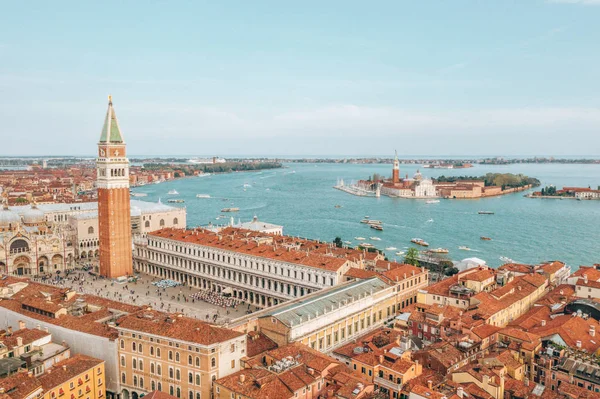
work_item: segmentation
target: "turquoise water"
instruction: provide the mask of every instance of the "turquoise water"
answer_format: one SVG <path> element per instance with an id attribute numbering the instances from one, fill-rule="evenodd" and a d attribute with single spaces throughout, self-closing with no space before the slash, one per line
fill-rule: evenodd
<path id="1" fill-rule="evenodd" d="M 149 195 L 141 200 L 166 202 L 169 198 L 182 198 L 186 204 L 172 204 L 187 207 L 187 226 L 228 223 L 230 215 L 247 222 L 256 214 L 260 220 L 283 225 L 285 234 L 331 241 L 337 236 L 357 244 L 355 237 L 364 237 L 379 248 L 392 247 L 405 251 L 414 236 L 429 241 L 431 248 L 444 247 L 450 250 L 449 256 L 453 261 L 475 256 L 486 260 L 492 267 L 501 264 L 500 257 L 505 256 L 519 262 L 536 263 L 548 260 L 563 260 L 575 270 L 579 266 L 600 262 L 598 251 L 600 235 L 600 201 L 585 201 L 523 198 L 523 193 L 476 200 L 442 200 L 437 204 L 426 204 L 424 200 L 356 197 L 331 188 L 340 177 L 347 182 L 364 178 L 375 173 L 391 175 L 391 165 L 312 164 L 287 164 L 285 169 L 196 177 L 136 188 L 133 192 L 143 192 Z M 425 176 L 434 177 L 440 175 L 482 175 L 489 172 L 510 173 L 521 173 L 540 179 L 543 185 L 597 187 L 600 183 L 600 165 L 575 165 L 523 164 L 503 166 L 478 166 L 464 170 L 420 169 Z M 358 222 L 366 215 L 384 222 L 384 232 L 378 232 Z M 226 218 L 217 220 L 223 207 L 239 207 L 240 212 L 228 214 Z M 401 165 L 401 175 L 414 175 L 419 165 Z M 198 193 L 211 195 L 212 199 L 196 199 Z M 494 211 L 495 215 L 478 215 L 479 210 Z M 180 194 L 172 197 L 166 193 L 174 188 Z M 481 235 L 491 237 L 493 241 L 480 241 Z M 471 251 L 458 250 L 458 246 L 469 246 Z M 386 254 L 393 259 L 397 256 L 392 251 Z M 381 241 L 369 240 L 375 236 L 380 237 Z M 244 184 L 250 185 L 244 192 Z M 334 208 L 337 203 L 343 208 Z"/>

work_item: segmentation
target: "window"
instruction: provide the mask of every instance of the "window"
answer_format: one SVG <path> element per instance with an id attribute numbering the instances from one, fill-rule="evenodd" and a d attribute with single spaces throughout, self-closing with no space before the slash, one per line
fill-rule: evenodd
<path id="1" fill-rule="evenodd" d="M 124 384 L 126 383 L 126 377 L 125 373 L 122 373 L 121 376 L 121 383 Z"/>
<path id="2" fill-rule="evenodd" d="M 164 227 L 165 224 L 164 219 L 161 219 L 159 223 L 160 227 Z"/>
<path id="3" fill-rule="evenodd" d="M 176 352 L 175 357 L 176 362 L 179 362 L 180 360 L 180 356 L 179 352 Z"/>
<path id="4" fill-rule="evenodd" d="M 136 343 L 134 342 L 132 342 L 132 351 L 136 352 L 134 351 L 136 351 Z"/>
<path id="5" fill-rule="evenodd" d="M 171 367 L 169 367 L 169 378 L 172 378 L 170 379 L 174 378 L 174 369 Z"/>
<path id="6" fill-rule="evenodd" d="M 94 229 L 91 225 L 88 229 L 88 234 L 92 234 L 94 233 Z"/>
<path id="7" fill-rule="evenodd" d="M 124 340 L 122 340 L 121 339 L 120 344 L 121 349 L 124 349 L 125 345 Z"/>
<path id="8" fill-rule="evenodd" d="M 156 356 L 159 357 L 161 356 L 161 353 L 160 348 L 157 347 L 156 350 Z"/>
<path id="9" fill-rule="evenodd" d="M 159 363 L 157 366 L 157 373 L 158 375 L 162 375 L 161 365 Z"/>
<path id="10" fill-rule="evenodd" d="M 201 379 L 200 374 L 196 374 L 195 378 L 196 382 L 195 380 L 196 385 L 201 385 Z"/>
<path id="11" fill-rule="evenodd" d="M 137 368 L 137 359 L 133 358 L 132 361 L 132 368 L 135 369 Z"/>
<path id="12" fill-rule="evenodd" d="M 193 382 L 193 374 L 190 372 L 189 372 L 188 377 L 188 381 L 191 385 Z"/>
<path id="13" fill-rule="evenodd" d="M 153 374 L 155 373 L 155 367 L 154 363 L 151 363 L 150 366 L 150 373 Z"/>
<path id="14" fill-rule="evenodd" d="M 190 354 L 188 357 L 188 363 L 189 365 L 193 365 L 193 358 Z"/>
<path id="15" fill-rule="evenodd" d="M 235 367 L 235 360 L 231 360 L 231 368 L 234 369 Z"/>
<path id="16" fill-rule="evenodd" d="M 211 366 L 212 368 L 216 367 L 216 358 L 212 357 L 211 360 Z"/>
<path id="17" fill-rule="evenodd" d="M 143 377 L 140 377 L 139 380 L 139 387 L 142 388 L 144 387 L 144 382 Z"/>
<path id="18" fill-rule="evenodd" d="M 142 371 L 144 370 L 143 361 L 141 358 L 139 361 L 139 370 Z"/>
<path id="19" fill-rule="evenodd" d="M 151 389 L 152 391 L 156 390 L 156 385 L 155 381 L 151 381 Z"/>
<path id="20" fill-rule="evenodd" d="M 181 379 L 181 376 L 180 369 L 176 369 L 176 380 L 180 381 L 179 380 Z"/>
<path id="21" fill-rule="evenodd" d="M 154 347 L 151 346 L 149 350 L 150 351 L 150 355 L 153 356 L 154 354 Z"/>
<path id="22" fill-rule="evenodd" d="M 174 218 L 173 221 L 173 225 L 178 225 L 178 218 Z"/>
<path id="23" fill-rule="evenodd" d="M 121 356 L 121 366 L 123 366 L 124 368 L 125 364 L 125 357 L 123 356 Z"/>
<path id="24" fill-rule="evenodd" d="M 159 382 L 157 384 L 157 389 L 158 391 L 162 391 L 162 384 L 163 383 Z"/>
<path id="25" fill-rule="evenodd" d="M 173 353 L 174 352 L 170 351 L 168 353 L 168 358 L 169 360 L 173 360 Z"/>
<path id="26" fill-rule="evenodd" d="M 150 227 L 150 222 L 148 221 L 145 222 L 145 227 L 148 228 Z"/>
<path id="27" fill-rule="evenodd" d="M 177 387 L 177 393 L 176 395 L 179 399 L 181 396 L 181 391 L 180 387 Z"/>
<path id="28" fill-rule="evenodd" d="M 138 344 L 138 351 L 139 353 L 143 353 L 143 346 L 140 342 L 140 344 Z"/>
<path id="29" fill-rule="evenodd" d="M 196 367 L 200 367 L 200 358 L 198 357 L 195 358 L 195 363 Z"/>

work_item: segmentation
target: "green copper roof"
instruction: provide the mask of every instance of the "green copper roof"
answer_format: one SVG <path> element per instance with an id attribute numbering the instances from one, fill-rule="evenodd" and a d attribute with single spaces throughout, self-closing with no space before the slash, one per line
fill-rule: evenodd
<path id="1" fill-rule="evenodd" d="M 124 142 L 113 107 L 111 98 L 109 96 L 109 105 L 105 119 L 101 134 L 100 142 L 117 143 L 122 143 Z"/>

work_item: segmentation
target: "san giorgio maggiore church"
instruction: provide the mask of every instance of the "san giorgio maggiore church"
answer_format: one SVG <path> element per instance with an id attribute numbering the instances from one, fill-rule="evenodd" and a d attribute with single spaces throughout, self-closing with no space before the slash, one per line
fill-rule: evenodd
<path id="1" fill-rule="evenodd" d="M 168 227 L 186 228 L 186 210 L 160 203 L 154 203 L 130 199 L 128 161 L 125 157 L 125 143 L 110 99 L 98 147 L 97 172 L 97 184 L 100 202 L 43 204 L 10 207 L 3 203 L 0 212 L 0 273 L 29 276 L 48 275 L 74 268 L 76 261 L 100 261 L 100 274 L 111 277 L 132 274 L 131 265 L 132 237 Z M 126 270 L 117 270 L 115 266 L 122 267 L 124 260 L 117 257 L 129 258 L 129 266 L 125 263 Z M 106 254 L 101 254 L 101 247 L 107 248 Z M 102 240 L 106 240 L 106 245 L 99 245 Z"/>

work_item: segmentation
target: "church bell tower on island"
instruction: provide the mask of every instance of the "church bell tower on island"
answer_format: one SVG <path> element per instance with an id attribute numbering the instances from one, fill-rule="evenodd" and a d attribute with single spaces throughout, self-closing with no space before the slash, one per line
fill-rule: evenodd
<path id="1" fill-rule="evenodd" d="M 113 107 L 111 95 L 109 98 L 108 109 L 98 144 L 98 156 L 96 160 L 98 201 L 99 242 L 100 252 L 100 275 L 109 278 L 116 278 L 133 274 L 132 261 L 132 242 L 130 213 L 129 162 L 126 156 L 126 146 Z"/>

